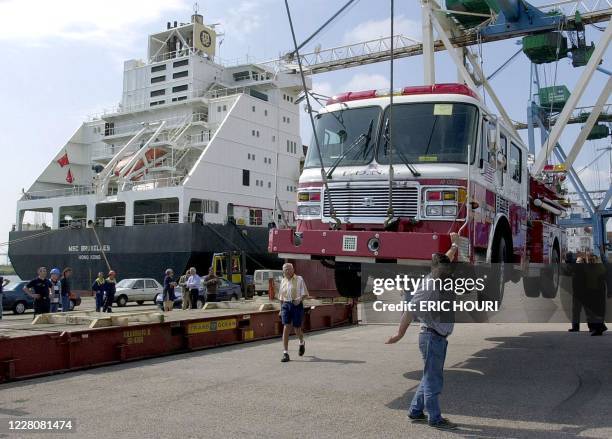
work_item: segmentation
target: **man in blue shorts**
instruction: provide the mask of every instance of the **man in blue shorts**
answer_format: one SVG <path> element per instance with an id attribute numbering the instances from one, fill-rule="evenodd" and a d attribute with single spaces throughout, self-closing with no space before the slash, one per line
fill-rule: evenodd
<path id="1" fill-rule="evenodd" d="M 303 356 L 305 352 L 305 344 L 302 327 L 302 323 L 304 314 L 303 299 L 309 295 L 304 281 L 302 277 L 295 274 L 293 264 L 287 263 L 282 266 L 284 275 L 279 288 L 278 298 L 281 303 L 281 318 L 283 326 L 283 334 L 282 338 L 284 349 L 283 356 L 281 362 L 286 362 L 291 361 L 288 352 L 288 342 L 292 327 L 293 327 L 300 341 L 299 350 L 299 355 Z"/>

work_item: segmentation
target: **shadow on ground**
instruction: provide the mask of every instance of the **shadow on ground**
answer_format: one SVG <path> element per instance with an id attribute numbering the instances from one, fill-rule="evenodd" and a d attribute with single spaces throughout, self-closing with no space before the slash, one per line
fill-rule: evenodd
<path id="1" fill-rule="evenodd" d="M 494 348 L 481 350 L 464 362 L 446 365 L 444 389 L 441 399 L 442 413 L 450 417 L 459 416 L 476 417 L 475 425 L 462 424 L 457 433 L 464 436 L 475 437 L 557 438 L 561 436 L 600 437 L 609 437 L 612 426 L 612 336 L 590 337 L 588 332 L 575 333 L 559 332 L 529 332 L 516 337 L 490 338 L 486 340 L 498 343 Z M 399 410 L 406 410 L 416 390 L 415 385 L 404 394 L 388 403 L 387 407 Z M 407 372 L 404 377 L 411 380 L 421 380 L 422 370 Z M 453 348 L 452 336 L 449 340 L 449 353 Z M 603 429 L 608 429 L 604 435 Z"/>

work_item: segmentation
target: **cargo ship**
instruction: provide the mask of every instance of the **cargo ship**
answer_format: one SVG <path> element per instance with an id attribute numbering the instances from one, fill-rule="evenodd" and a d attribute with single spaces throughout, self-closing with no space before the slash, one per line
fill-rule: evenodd
<path id="1" fill-rule="evenodd" d="M 207 271 L 213 251 L 246 250 L 248 269 L 278 267 L 282 261 L 267 252 L 268 229 L 279 223 L 293 225 L 300 164 L 304 154 L 299 133 L 298 95 L 302 89 L 299 77 L 278 71 L 264 63 L 231 65 L 222 62 L 216 54 L 219 41 L 215 26 L 205 24 L 203 16 L 195 12 L 188 23 L 168 22 L 165 30 L 149 35 L 147 60 L 129 60 L 124 63 L 122 98 L 118 106 L 84 122 L 17 202 L 16 224 L 10 234 L 9 257 L 20 278 L 33 277 L 38 266 L 73 267 L 75 289 L 88 289 L 99 271 L 115 270 L 120 278 L 139 277 L 161 277 L 168 266 L 178 273 L 193 265 L 201 272 Z"/>

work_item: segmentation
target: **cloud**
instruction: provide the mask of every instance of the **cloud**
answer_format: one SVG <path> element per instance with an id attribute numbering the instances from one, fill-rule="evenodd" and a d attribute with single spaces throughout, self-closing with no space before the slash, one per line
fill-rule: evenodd
<path id="1" fill-rule="evenodd" d="M 263 16 L 259 13 L 266 8 L 262 8 L 262 3 L 266 3 L 266 1 L 244 0 L 236 6 L 224 10 L 223 18 L 215 21 L 221 22 L 223 30 L 226 34 L 231 35 L 233 40 L 245 41 L 248 35 L 261 27 L 263 20 Z"/>
<path id="2" fill-rule="evenodd" d="M 579 172 L 579 175 L 584 185 L 589 189 L 607 189 L 611 183 L 608 167 L 603 160 L 600 162 L 603 166 L 599 167 L 592 165 L 582 170 L 582 166 L 576 166 Z M 570 183 L 567 184 L 573 189 L 574 190 Z"/>
<path id="3" fill-rule="evenodd" d="M 350 44 L 377 39 L 382 37 L 386 37 L 390 35 L 390 18 L 379 20 L 369 20 L 358 25 L 346 33 L 343 38 L 343 44 Z M 395 18 L 394 25 L 394 32 L 396 35 L 401 34 L 405 36 L 420 40 L 421 32 L 421 26 L 420 22 L 406 18 L 404 15 L 400 15 Z"/>
<path id="4" fill-rule="evenodd" d="M 0 3 L 0 15 L 2 22 L 0 29 L 0 41 L 13 41 L 28 45 L 51 45 L 59 39 L 92 42 L 104 45 L 118 47 L 129 45 L 136 35 L 140 35 L 136 30 L 142 26 L 166 16 L 169 11 L 186 10 L 188 6 L 181 0 L 106 0 L 102 1 L 64 0 L 35 0 L 31 1 L 15 0 L 5 0 Z"/>
<path id="5" fill-rule="evenodd" d="M 318 82 L 314 81 L 313 84 L 312 91 L 316 93 L 318 93 L 325 96 L 333 96 L 335 92 L 333 87 L 331 83 L 327 82 Z"/>
<path id="6" fill-rule="evenodd" d="M 332 83 L 323 81 L 321 82 L 314 81 L 312 91 L 316 93 L 330 97 L 337 94 L 348 91 L 358 91 L 376 89 L 382 89 L 389 88 L 390 84 L 388 79 L 385 75 L 377 74 L 357 73 L 352 76 L 348 82 L 343 82 L 342 85 L 333 85 Z"/>
<path id="7" fill-rule="evenodd" d="M 380 74 L 369 74 L 359 73 L 354 75 L 350 81 L 346 84 L 345 91 L 356 91 L 376 89 L 380 89 L 389 88 L 390 84 L 388 78 Z"/>

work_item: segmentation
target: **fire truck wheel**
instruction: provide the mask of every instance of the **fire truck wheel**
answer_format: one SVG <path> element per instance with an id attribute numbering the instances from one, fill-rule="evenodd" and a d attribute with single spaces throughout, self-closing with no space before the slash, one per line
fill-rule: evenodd
<path id="1" fill-rule="evenodd" d="M 536 277 L 529 277 L 525 276 L 523 279 L 523 284 L 524 292 L 526 297 L 532 297 L 532 298 L 540 296 L 540 279 Z"/>
<path id="2" fill-rule="evenodd" d="M 488 299 L 497 302 L 499 306 L 503 300 L 505 285 L 507 278 L 507 263 L 511 261 L 509 254 L 511 247 L 505 233 L 501 230 L 497 230 L 493 241 L 491 259 L 490 281 L 486 282 L 486 295 Z"/>
<path id="3" fill-rule="evenodd" d="M 361 296 L 361 279 L 360 272 L 355 270 L 339 269 L 335 269 L 334 273 L 336 288 L 339 294 L 343 297 L 352 298 L 356 298 Z"/>
<path id="4" fill-rule="evenodd" d="M 560 255 L 556 245 L 553 249 L 551 257 L 550 265 L 543 270 L 542 274 L 540 290 L 543 298 L 555 298 L 558 290 L 560 278 Z"/>

